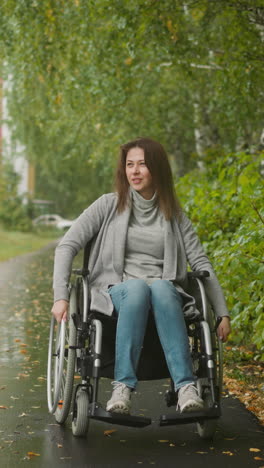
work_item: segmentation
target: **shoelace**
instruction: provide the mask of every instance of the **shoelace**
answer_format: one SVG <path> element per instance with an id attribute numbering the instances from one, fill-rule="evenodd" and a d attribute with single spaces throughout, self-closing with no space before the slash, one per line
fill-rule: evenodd
<path id="1" fill-rule="evenodd" d="M 196 395 L 196 396 L 198 395 L 196 387 L 192 384 L 189 384 L 187 385 L 183 387 L 182 386 L 181 393 L 183 394 L 189 391 L 190 391 Z M 179 403 L 179 399 L 178 398 L 177 407 L 176 405 L 176 409 L 177 411 L 180 407 Z"/>
<path id="2" fill-rule="evenodd" d="M 113 387 L 113 390 L 116 390 L 118 387 L 119 389 L 122 393 L 126 388 L 126 386 L 120 382 L 116 381 L 115 381 L 111 382 L 111 383 Z"/>
<path id="3" fill-rule="evenodd" d="M 193 392 L 196 396 L 197 395 L 197 391 L 196 387 L 192 384 L 188 384 L 190 385 L 186 385 L 184 388 L 183 386 L 182 393 L 183 394 L 189 391 Z"/>

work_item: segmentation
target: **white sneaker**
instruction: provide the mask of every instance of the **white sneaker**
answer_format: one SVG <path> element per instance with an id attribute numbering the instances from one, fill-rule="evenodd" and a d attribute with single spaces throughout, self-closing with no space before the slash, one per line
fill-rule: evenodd
<path id="1" fill-rule="evenodd" d="M 179 408 L 181 413 L 184 412 L 198 411 L 204 408 L 204 404 L 203 400 L 199 397 L 197 389 L 195 385 L 193 384 L 187 384 L 179 389 L 178 396 L 178 402 L 177 409 Z"/>
<path id="2" fill-rule="evenodd" d="M 124 414 L 128 414 L 130 413 L 131 403 L 130 399 L 131 397 L 131 389 L 124 384 L 120 382 L 114 381 L 112 384 L 114 388 L 113 391 L 111 398 L 107 403 L 106 407 L 106 411 L 107 411 Z"/>

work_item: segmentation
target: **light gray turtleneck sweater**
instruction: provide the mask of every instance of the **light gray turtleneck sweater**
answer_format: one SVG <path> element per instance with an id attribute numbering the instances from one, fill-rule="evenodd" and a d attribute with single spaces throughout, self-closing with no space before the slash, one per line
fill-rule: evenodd
<path id="1" fill-rule="evenodd" d="M 149 200 L 144 199 L 138 192 L 132 189 L 132 209 L 129 221 L 126 243 L 123 280 L 138 278 L 144 279 L 149 284 L 162 277 L 164 258 L 164 218 L 158 207 L 156 194 Z"/>

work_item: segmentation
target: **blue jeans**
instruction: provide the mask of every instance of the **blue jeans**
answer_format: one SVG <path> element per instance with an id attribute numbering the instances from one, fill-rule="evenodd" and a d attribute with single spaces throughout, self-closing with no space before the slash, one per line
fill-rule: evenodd
<path id="1" fill-rule="evenodd" d="M 132 279 L 111 287 L 109 291 L 115 310 L 118 315 L 116 337 L 115 380 L 123 383 L 131 388 L 135 388 L 137 381 L 136 372 L 146 329 L 149 311 L 152 309 L 159 337 L 170 373 L 175 385 L 176 390 L 189 383 L 193 383 L 195 379 L 192 370 L 192 363 L 190 354 L 188 336 L 182 309 L 182 299 L 179 293 L 172 283 L 166 280 L 156 280 L 149 286 L 143 279 Z"/>

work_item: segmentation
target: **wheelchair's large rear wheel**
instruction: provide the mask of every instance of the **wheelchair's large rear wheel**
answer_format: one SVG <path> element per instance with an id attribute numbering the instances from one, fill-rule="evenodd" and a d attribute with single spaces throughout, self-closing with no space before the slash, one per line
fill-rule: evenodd
<path id="1" fill-rule="evenodd" d="M 221 395 L 222 391 L 223 371 L 222 344 L 214 330 L 214 320 L 213 313 L 211 312 L 208 319 L 209 325 L 211 332 L 211 339 L 213 356 L 214 366 L 214 388 L 216 400 L 216 404 L 220 405 Z M 210 387 L 209 378 L 203 377 L 198 379 L 197 383 L 198 391 L 200 396 L 204 402 L 205 408 L 212 408 L 215 402 L 213 401 L 212 394 Z M 217 427 L 218 419 L 208 419 L 197 423 L 197 431 L 201 438 L 206 439 L 210 439 L 214 436 Z M 203 341 L 203 337 L 201 337 L 201 341 Z"/>
<path id="2" fill-rule="evenodd" d="M 61 424 L 65 422 L 69 413 L 71 404 L 73 388 L 73 383 L 75 370 L 76 350 L 70 347 L 75 347 L 77 334 L 75 326 L 72 317 L 77 312 L 76 301 L 76 292 L 74 287 L 72 287 L 70 298 L 68 314 L 68 321 L 57 325 L 52 317 L 50 332 L 49 352 L 48 359 L 48 373 L 47 386 L 49 411 L 55 414 L 56 421 Z"/>

